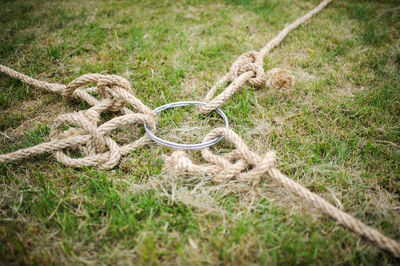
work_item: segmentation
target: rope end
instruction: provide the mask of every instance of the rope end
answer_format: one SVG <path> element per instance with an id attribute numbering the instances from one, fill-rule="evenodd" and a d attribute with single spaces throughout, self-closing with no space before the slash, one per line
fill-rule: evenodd
<path id="1" fill-rule="evenodd" d="M 295 77 L 288 70 L 277 68 L 275 68 L 270 70 L 267 74 L 267 78 L 266 85 L 267 87 L 273 90 L 287 89 L 291 89 L 294 87 L 295 83 Z"/>

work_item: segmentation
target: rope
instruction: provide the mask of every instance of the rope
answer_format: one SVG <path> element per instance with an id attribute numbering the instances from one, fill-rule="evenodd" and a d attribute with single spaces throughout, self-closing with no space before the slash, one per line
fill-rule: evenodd
<path id="1" fill-rule="evenodd" d="M 27 76 L 0 64 L 0 71 L 27 84 L 53 92 L 57 92 L 67 98 L 78 98 L 83 100 L 93 107 L 86 110 L 72 113 L 59 115 L 52 124 L 50 134 L 51 141 L 28 148 L 5 154 L 0 155 L 0 162 L 8 162 L 22 159 L 47 152 L 52 152 L 58 161 L 69 167 L 98 166 L 102 168 L 112 168 L 118 164 L 120 157 L 141 146 L 151 143 L 150 138 L 146 135 L 129 144 L 120 146 L 110 137 L 106 134 L 120 126 L 132 124 L 146 124 L 153 132 L 156 127 L 156 116 L 148 107 L 130 93 L 131 89 L 129 82 L 122 77 L 111 75 L 87 74 L 77 78 L 67 85 L 40 81 Z M 98 126 L 101 113 L 110 112 L 119 112 L 123 115 L 114 118 Z M 67 148 L 85 155 L 81 158 L 72 158 L 63 151 Z M 125 106 L 131 105 L 138 113 L 134 112 Z M 91 83 L 96 83 L 96 86 L 87 88 Z M 98 94 L 99 100 L 90 94 Z M 62 129 L 67 126 L 67 130 Z"/>
<path id="2" fill-rule="evenodd" d="M 222 155 L 224 156 L 213 154 L 208 148 L 202 150 L 202 156 L 208 164 L 197 164 L 193 163 L 186 152 L 180 151 L 176 151 L 166 158 L 165 167 L 175 174 L 180 175 L 196 175 L 213 176 L 215 183 L 226 182 L 233 179 L 243 182 L 254 183 L 258 183 L 263 176 L 267 176 L 277 183 L 285 187 L 286 189 L 304 199 L 322 212 L 359 235 L 366 238 L 380 248 L 389 251 L 396 257 L 400 257 L 400 244 L 376 230 L 364 224 L 352 216 L 340 210 L 325 200 L 286 176 L 273 166 L 277 158 L 273 152 L 267 152 L 263 157 L 251 151 L 240 137 L 230 129 L 226 128 L 217 128 L 212 131 L 205 137 L 204 141 L 220 136 L 224 136 L 229 141 L 234 144 L 235 148 L 232 152 Z"/>
<path id="3" fill-rule="evenodd" d="M 264 46 L 259 52 L 255 51 L 249 51 L 239 56 L 237 60 L 232 65 L 228 74 L 222 77 L 211 89 L 207 94 L 203 101 L 208 103 L 207 105 L 198 107 L 201 113 L 208 113 L 225 104 L 234 93 L 246 84 L 252 86 L 257 87 L 266 86 L 272 89 L 290 88 L 294 86 L 295 82 L 295 78 L 288 71 L 277 68 L 270 70 L 266 75 L 264 71 L 264 59 L 269 52 L 283 41 L 289 33 L 291 31 L 307 21 L 313 16 L 325 8 L 332 0 L 324 0 L 316 7 L 303 16 L 287 26 L 273 39 Z M 231 82 L 231 84 L 212 100 L 218 88 L 227 82 Z"/>
<path id="4" fill-rule="evenodd" d="M 52 124 L 49 142 L 6 154 L 0 155 L 0 162 L 8 162 L 22 159 L 47 152 L 51 152 L 59 162 L 71 167 L 96 166 L 103 168 L 111 168 L 118 164 L 120 157 L 141 146 L 150 143 L 150 138 L 146 135 L 129 144 L 120 146 L 107 134 L 120 126 L 132 124 L 146 125 L 154 132 L 156 128 L 156 116 L 148 107 L 130 93 L 131 87 L 128 81 L 121 77 L 113 75 L 88 74 L 77 78 L 67 85 L 45 82 L 34 79 L 0 64 L 0 71 L 29 85 L 60 94 L 67 98 L 78 98 L 87 102 L 91 107 L 87 110 L 66 114 L 59 115 Z M 373 243 L 380 248 L 389 251 L 396 257 L 400 257 L 400 244 L 338 209 L 325 200 L 284 175 L 274 167 L 276 156 L 274 152 L 267 152 L 264 156 L 260 156 L 250 150 L 242 139 L 229 128 L 216 128 L 205 137 L 204 142 L 222 136 L 234 144 L 236 149 L 222 156 L 213 154 L 207 147 L 201 151 L 203 157 L 207 164 L 194 164 L 185 151 L 174 151 L 165 161 L 165 167 L 175 174 L 198 175 L 211 175 L 217 183 L 224 182 L 234 179 L 243 182 L 257 183 L 263 176 L 267 176 L 293 193 L 308 201 L 319 210 Z M 285 38 L 289 32 L 303 23 L 322 10 L 332 0 L 324 0 L 314 9 L 293 23 L 286 26 L 277 36 L 258 52 L 250 51 L 243 54 L 233 63 L 228 74 L 221 78 L 207 94 L 205 98 L 207 105 L 199 106 L 199 110 L 204 113 L 211 112 L 222 105 L 240 88 L 246 84 L 256 87 L 266 85 L 273 89 L 291 87 L 294 83 L 294 77 L 287 71 L 280 69 L 272 69 L 266 75 L 263 68 L 265 56 Z M 122 114 L 100 125 L 100 115 L 104 112 L 118 112 Z M 65 149 L 78 151 L 85 156 L 81 158 L 73 158 L 65 153 Z M 224 91 L 213 99 L 217 88 L 227 82 L 232 82 Z M 133 107 L 137 112 L 132 111 L 128 106 Z M 87 87 L 95 82 L 95 87 Z M 93 97 L 95 93 L 99 99 Z M 69 127 L 66 131 L 62 129 Z"/>

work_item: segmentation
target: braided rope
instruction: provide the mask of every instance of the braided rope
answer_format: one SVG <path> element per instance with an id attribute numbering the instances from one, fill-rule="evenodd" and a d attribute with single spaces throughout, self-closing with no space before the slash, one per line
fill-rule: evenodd
<path id="1" fill-rule="evenodd" d="M 129 82 L 121 77 L 113 75 L 88 74 L 77 78 L 67 85 L 39 81 L 0 64 L 0 71 L 27 84 L 53 92 L 57 92 L 67 98 L 79 98 L 87 102 L 92 107 L 86 110 L 67 114 L 59 115 L 52 124 L 50 135 L 52 141 L 6 154 L 0 155 L 0 163 L 22 159 L 46 152 L 52 152 L 58 161 L 70 167 L 95 166 L 103 168 L 111 168 L 118 164 L 120 157 L 139 147 L 151 142 L 147 135 L 131 143 L 120 146 L 106 134 L 120 126 L 134 124 L 145 124 L 154 132 L 156 128 L 156 116 L 148 107 L 130 93 L 131 89 Z M 389 251 L 396 257 L 400 257 L 400 244 L 338 209 L 325 200 L 284 175 L 274 167 L 276 156 L 274 152 L 267 152 L 264 156 L 260 156 L 250 150 L 242 139 L 229 128 L 218 128 L 213 130 L 205 137 L 204 142 L 222 136 L 235 145 L 236 149 L 224 155 L 215 155 L 207 148 L 202 150 L 202 157 L 209 163 L 200 165 L 193 163 L 186 152 L 180 151 L 173 152 L 165 161 L 165 167 L 175 174 L 198 175 L 212 175 L 215 182 L 224 182 L 233 179 L 243 182 L 257 183 L 262 177 L 267 175 L 274 181 L 282 185 L 293 193 L 305 199 L 321 211 L 345 226 L 374 243 L 380 248 Z M 207 113 L 221 106 L 240 88 L 245 84 L 253 86 L 261 86 L 266 85 L 271 88 L 291 87 L 294 83 L 294 77 L 286 71 L 279 69 L 272 69 L 266 75 L 263 68 L 265 56 L 287 36 L 289 32 L 305 22 L 331 2 L 331 0 L 324 0 L 315 8 L 299 19 L 284 28 L 277 36 L 258 52 L 250 51 L 243 54 L 233 63 L 228 74 L 221 78 L 206 95 L 204 101 L 209 104 L 199 107 L 200 112 Z M 122 114 L 98 126 L 101 113 L 110 111 Z M 67 148 L 80 151 L 85 156 L 81 158 L 72 158 L 63 151 Z M 227 82 L 232 82 L 224 91 L 213 99 L 217 89 Z M 90 94 L 97 94 L 101 100 L 97 99 Z M 128 104 L 135 109 L 137 113 L 128 108 Z M 64 126 L 73 126 L 68 129 L 63 131 Z M 93 82 L 97 86 L 87 88 Z"/>

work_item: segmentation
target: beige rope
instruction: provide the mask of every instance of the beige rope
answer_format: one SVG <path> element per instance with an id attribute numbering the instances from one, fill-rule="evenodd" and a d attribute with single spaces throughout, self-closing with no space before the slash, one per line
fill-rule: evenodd
<path id="1" fill-rule="evenodd" d="M 130 124 L 146 124 L 154 131 L 156 127 L 156 115 L 147 107 L 130 93 L 131 89 L 129 82 L 122 77 L 111 75 L 87 74 L 79 77 L 66 86 L 61 84 L 44 82 L 31 78 L 0 64 L 0 71 L 27 84 L 50 91 L 59 93 L 68 98 L 80 98 L 93 107 L 83 111 L 59 115 L 52 124 L 50 135 L 52 141 L 6 154 L 0 155 L 0 162 L 14 161 L 40 154 L 47 152 L 52 152 L 58 161 L 70 167 L 97 166 L 104 168 L 111 168 L 118 164 L 120 157 L 139 147 L 152 142 L 150 138 L 145 135 L 132 143 L 120 146 L 107 134 L 118 127 Z M 101 113 L 110 111 L 119 112 L 123 115 L 114 118 L 98 126 Z M 66 148 L 81 152 L 85 156 L 81 158 L 72 158 L 64 152 Z M 131 105 L 138 113 L 133 112 L 125 106 Z M 95 87 L 84 88 L 92 83 L 96 83 Z M 90 94 L 99 94 L 100 101 Z M 70 126 L 68 130 L 62 131 L 64 126 Z"/>
<path id="2" fill-rule="evenodd" d="M 156 127 L 156 118 L 154 113 L 139 100 L 130 93 L 131 89 L 130 84 L 122 77 L 111 75 L 89 74 L 79 77 L 66 86 L 61 84 L 44 82 L 34 79 L 0 64 L 0 71 L 27 84 L 53 92 L 59 93 L 67 98 L 79 98 L 84 100 L 93 107 L 86 110 L 72 113 L 59 115 L 52 124 L 50 135 L 52 141 L 6 154 L 0 155 L 0 162 L 14 161 L 46 152 L 52 152 L 58 161 L 70 167 L 97 166 L 104 168 L 111 168 L 118 164 L 120 157 L 141 146 L 150 143 L 150 138 L 144 136 L 130 144 L 120 146 L 106 134 L 120 126 L 131 124 L 146 124 L 154 131 Z M 251 151 L 240 137 L 230 129 L 224 128 L 217 128 L 209 133 L 204 140 L 204 143 L 218 136 L 223 136 L 235 145 L 236 149 L 223 156 L 213 154 L 208 148 L 202 150 L 202 156 L 209 164 L 197 165 L 191 161 L 186 152 L 180 151 L 173 152 L 165 161 L 166 168 L 177 174 L 200 175 L 213 175 L 215 182 L 224 182 L 235 178 L 239 181 L 257 183 L 261 177 L 266 175 L 292 192 L 305 199 L 321 211 L 355 232 L 373 242 L 380 248 L 390 251 L 395 257 L 400 257 L 400 244 L 338 209 L 322 198 L 287 177 L 273 166 L 276 159 L 275 153 L 268 151 L 263 157 Z M 265 84 L 269 87 L 277 88 L 294 86 L 294 78 L 286 71 L 279 69 L 272 69 L 265 75 L 263 65 L 264 57 L 287 36 L 289 32 L 309 19 L 332 1 L 324 0 L 317 7 L 298 20 L 284 28 L 277 36 L 258 52 L 252 51 L 244 53 L 231 67 L 229 73 L 219 80 L 207 94 L 205 100 L 208 104 L 199 108 L 201 111 L 207 113 L 222 105 L 243 85 L 261 86 Z M 101 113 L 110 111 L 122 114 L 98 126 Z M 72 158 L 63 151 L 67 148 L 80 151 L 85 156 L 81 158 Z M 221 94 L 212 99 L 218 87 L 227 82 L 232 82 Z M 134 112 L 126 106 L 132 106 L 138 113 Z M 97 94 L 101 100 L 95 98 L 90 94 Z M 62 131 L 65 126 L 71 126 L 66 130 Z M 93 83 L 97 84 L 93 87 L 87 87 Z"/>
<path id="3" fill-rule="evenodd" d="M 2 72 L 13 78 L 20 80 L 26 84 L 49 91 L 54 92 L 58 92 L 66 87 L 64 86 L 66 85 L 55 83 L 50 83 L 43 81 L 38 80 L 30 77 L 14 70 L 6 66 L 0 64 L 0 72 Z"/>
<path id="4" fill-rule="evenodd" d="M 360 221 L 348 214 L 338 209 L 322 198 L 302 186 L 286 176 L 273 166 L 276 159 L 274 152 L 267 152 L 264 156 L 260 156 L 250 150 L 241 138 L 234 132 L 230 129 L 224 128 L 217 128 L 212 131 L 205 137 L 204 142 L 219 136 L 223 136 L 235 145 L 235 150 L 222 156 L 214 154 L 207 148 L 202 151 L 202 156 L 209 164 L 196 164 L 192 162 L 187 153 L 180 151 L 173 152 L 165 161 L 165 167 L 175 174 L 182 175 L 201 175 L 214 176 L 214 182 L 225 182 L 235 178 L 237 181 L 255 183 L 259 181 L 263 176 L 267 176 L 277 183 L 283 186 L 291 192 L 306 200 L 318 209 L 361 236 L 369 240 L 375 244 L 380 248 L 391 252 L 395 257 L 400 257 L 400 244 L 394 240 L 387 237 L 378 231 L 364 224 Z"/>
<path id="5" fill-rule="evenodd" d="M 165 167 L 175 174 L 202 175 L 214 175 L 214 182 L 222 182 L 235 178 L 239 181 L 250 182 L 256 182 L 266 174 L 273 180 L 304 199 L 323 212 L 361 236 L 365 237 L 382 249 L 389 250 L 395 257 L 400 257 L 400 244 L 382 234 L 378 231 L 369 227 L 350 215 L 338 209 L 325 200 L 284 175 L 278 169 L 274 168 L 275 154 L 270 151 L 262 157 L 250 151 L 241 138 L 230 129 L 218 128 L 209 133 L 204 140 L 204 142 L 219 136 L 223 136 L 234 144 L 236 149 L 230 153 L 220 156 L 214 154 L 207 148 L 202 151 L 202 156 L 209 164 L 198 165 L 193 163 L 184 151 L 175 151 L 165 160 Z M 271 89 L 288 88 L 294 86 L 294 77 L 287 71 L 280 69 L 272 69 L 265 75 L 264 70 L 264 58 L 271 50 L 282 42 L 289 32 L 308 20 L 329 4 L 332 0 L 324 0 L 315 8 L 293 23 L 288 25 L 272 40 L 258 52 L 250 51 L 243 54 L 232 64 L 230 71 L 215 84 L 206 95 L 203 101 L 209 103 L 204 106 L 199 106 L 199 110 L 204 113 L 210 112 L 226 103 L 233 94 L 245 84 L 258 87 L 265 85 Z M 232 83 L 213 99 L 217 89 L 227 82 Z"/>
<path id="6" fill-rule="evenodd" d="M 294 22 L 288 25 L 272 40 L 265 45 L 259 52 L 255 51 L 250 51 L 240 55 L 236 61 L 232 65 L 229 72 L 216 83 L 207 94 L 203 101 L 209 103 L 206 105 L 197 107 L 203 113 L 207 113 L 211 112 L 216 108 L 220 107 L 227 102 L 232 95 L 244 85 L 246 84 L 257 87 L 266 86 L 273 89 L 290 88 L 294 86 L 295 80 L 293 76 L 286 70 L 274 68 L 265 74 L 264 69 L 264 59 L 269 52 L 283 41 L 289 33 L 291 31 L 308 20 L 313 16 L 325 8 L 332 0 L 324 0 L 315 8 L 302 17 L 298 19 Z M 218 88 L 227 82 L 231 82 L 231 84 L 212 100 Z"/>

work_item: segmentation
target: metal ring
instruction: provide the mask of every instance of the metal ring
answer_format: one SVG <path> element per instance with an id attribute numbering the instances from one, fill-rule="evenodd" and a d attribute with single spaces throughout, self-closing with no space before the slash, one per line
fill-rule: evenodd
<path id="1" fill-rule="evenodd" d="M 190 144 L 182 144 L 168 141 L 154 135 L 147 126 L 145 123 L 144 127 L 149 137 L 159 144 L 173 148 L 180 149 L 188 150 L 197 149 L 201 149 L 209 147 L 219 142 L 224 136 L 220 136 L 215 138 L 210 141 L 204 143 Z M 171 108 L 186 106 L 191 105 L 206 105 L 206 102 L 194 101 L 182 101 L 180 102 L 175 102 L 164 105 L 156 108 L 152 111 L 156 114 L 164 110 Z M 225 123 L 225 127 L 227 128 L 229 127 L 229 123 L 225 113 L 218 108 L 214 109 L 223 119 Z"/>

